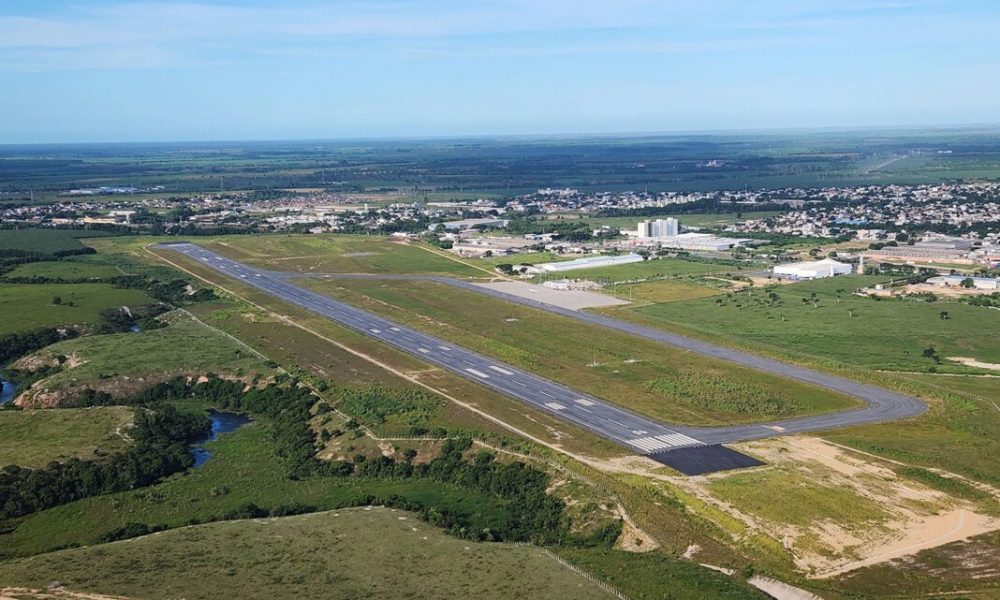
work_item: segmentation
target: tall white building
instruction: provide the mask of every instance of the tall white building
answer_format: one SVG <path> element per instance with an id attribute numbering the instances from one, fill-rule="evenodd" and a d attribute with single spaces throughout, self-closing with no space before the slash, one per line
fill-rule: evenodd
<path id="1" fill-rule="evenodd" d="M 644 238 L 674 237 L 679 234 L 679 221 L 673 217 L 665 219 L 658 219 L 655 221 L 643 221 L 638 224 L 637 237 Z"/>

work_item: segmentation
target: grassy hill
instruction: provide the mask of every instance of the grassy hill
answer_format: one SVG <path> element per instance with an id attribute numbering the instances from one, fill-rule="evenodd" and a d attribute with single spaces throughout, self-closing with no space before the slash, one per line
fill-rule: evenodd
<path id="1" fill-rule="evenodd" d="M 585 600 L 614 597 L 536 547 L 475 543 L 454 538 L 406 513 L 384 508 L 344 510 L 273 519 L 230 521 L 174 530 L 122 542 L 55 552 L 0 565 L 0 582 L 40 589 L 56 579 L 72 590 L 140 597 L 148 600 L 182 598 L 191 600 L 217 598 L 323 600 L 342 598 L 476 598 L 485 599 L 570 597 Z"/>

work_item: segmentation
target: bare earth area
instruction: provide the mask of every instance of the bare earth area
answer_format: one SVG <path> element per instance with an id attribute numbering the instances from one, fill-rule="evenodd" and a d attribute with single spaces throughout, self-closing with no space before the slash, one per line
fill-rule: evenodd
<path id="1" fill-rule="evenodd" d="M 501 282 L 483 283 L 478 285 L 513 295 L 573 310 L 588 308 L 615 306 L 629 304 L 629 302 L 598 293 L 581 290 L 557 290 L 539 285 L 535 285 L 513 281 L 503 281 Z"/>
<path id="2" fill-rule="evenodd" d="M 767 467 L 722 473 L 699 477 L 680 477 L 664 473 L 662 465 L 644 457 L 631 456 L 601 461 L 588 461 L 591 466 L 609 472 L 633 474 L 669 484 L 739 521 L 745 531 L 733 534 L 735 540 L 765 533 L 782 543 L 799 569 L 813 578 L 830 578 L 861 568 L 910 556 L 926 549 L 934 548 L 1000 529 L 1000 520 L 971 502 L 950 496 L 920 483 L 900 477 L 885 464 L 812 436 L 794 436 L 734 445 L 736 449 L 767 461 Z M 999 491 L 977 483 L 977 487 L 1000 497 Z"/>
<path id="3" fill-rule="evenodd" d="M 947 360 L 957 362 L 966 366 L 991 370 L 1000 371 L 1000 364 L 983 362 L 970 357 L 947 357 Z"/>
<path id="4" fill-rule="evenodd" d="M 791 523 L 771 523 L 783 536 L 782 542 L 792 552 L 796 564 L 815 578 L 827 578 L 999 529 L 1000 519 L 983 513 L 972 503 L 952 497 L 916 482 L 900 478 L 890 469 L 817 438 L 798 436 L 741 444 L 739 450 L 764 458 L 777 473 L 802 474 L 817 482 L 815 492 L 821 496 L 827 488 L 848 491 L 859 499 L 859 509 L 873 505 L 887 513 L 881 520 L 869 519 L 869 515 L 859 514 L 854 522 L 836 524 L 831 521 L 794 522 L 795 510 L 789 510 Z M 715 480 L 726 476 L 709 477 Z"/>

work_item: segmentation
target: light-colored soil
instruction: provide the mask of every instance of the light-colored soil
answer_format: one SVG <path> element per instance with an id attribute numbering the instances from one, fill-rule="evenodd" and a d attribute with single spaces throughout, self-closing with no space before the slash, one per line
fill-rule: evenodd
<path id="1" fill-rule="evenodd" d="M 616 547 L 622 550 L 641 553 L 652 551 L 658 548 L 660 545 L 653 537 L 636 525 L 623 507 L 619 505 L 617 509 L 618 516 L 622 519 L 623 524 L 623 528 L 620 536 L 616 543 Z"/>
<path id="2" fill-rule="evenodd" d="M 861 521 L 848 525 L 830 522 L 796 523 L 771 523 L 770 533 L 779 535 L 792 554 L 797 565 L 815 578 L 826 578 L 995 530 L 1000 528 L 1000 520 L 982 512 L 974 505 L 913 481 L 901 479 L 888 467 L 814 437 L 798 436 L 743 444 L 738 448 L 765 459 L 773 469 L 805 474 L 818 483 L 818 494 L 825 487 L 851 491 L 860 498 L 872 501 L 889 515 L 889 519 L 868 525 Z M 723 474 L 709 479 L 727 476 Z"/>
<path id="3" fill-rule="evenodd" d="M 966 366 L 991 370 L 1000 371 L 1000 364 L 983 362 L 970 357 L 946 357 L 948 360 L 960 363 Z"/>
<path id="4" fill-rule="evenodd" d="M 904 289 L 906 293 L 932 293 L 936 295 L 955 298 L 965 296 L 969 296 L 982 295 L 992 293 L 992 291 L 978 288 L 963 288 L 959 286 L 942 286 L 924 283 L 926 284 L 915 284 L 907 285 Z"/>
<path id="5" fill-rule="evenodd" d="M 1000 520 L 984 513 L 973 504 L 930 488 L 918 482 L 902 479 L 883 462 L 814 437 L 796 436 L 739 444 L 736 449 L 755 455 L 769 463 L 763 467 L 698 477 L 683 477 L 666 474 L 661 464 L 644 457 L 629 456 L 605 460 L 585 460 L 588 464 L 605 472 L 638 475 L 674 486 L 701 502 L 723 512 L 746 528 L 743 533 L 732 533 L 734 541 L 762 534 L 773 537 L 783 544 L 800 570 L 814 578 L 829 578 L 860 568 L 881 563 L 999 529 Z M 868 520 L 860 514 L 855 522 L 842 524 L 820 519 L 806 523 L 773 520 L 713 495 L 710 483 L 732 476 L 743 476 L 754 472 L 775 475 L 772 484 L 780 486 L 783 474 L 802 477 L 815 484 L 815 493 L 822 494 L 824 489 L 848 490 L 862 505 L 874 503 L 888 514 L 888 518 Z M 775 502 L 781 502 L 780 493 L 776 491 Z M 976 486 L 995 494 L 997 490 Z"/>
<path id="6" fill-rule="evenodd" d="M 4 587 L 0 589 L 0 600 L 130 600 L 126 597 L 122 596 L 111 596 L 91 593 L 75 592 L 59 587 L 47 590 L 41 590 L 25 588 Z"/>

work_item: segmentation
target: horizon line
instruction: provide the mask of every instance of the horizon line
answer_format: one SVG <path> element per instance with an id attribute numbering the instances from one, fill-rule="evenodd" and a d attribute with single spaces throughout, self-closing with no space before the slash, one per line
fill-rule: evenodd
<path id="1" fill-rule="evenodd" d="M 495 140 L 530 139 L 586 139 L 671 136 L 716 136 L 740 134 L 756 134 L 760 135 L 802 133 L 809 134 L 832 133 L 859 133 L 868 131 L 909 133 L 973 129 L 981 128 L 985 134 L 993 130 L 1000 130 L 1000 122 L 982 123 L 958 123 L 923 125 L 865 125 L 797 127 L 744 128 L 674 130 L 565 132 L 533 133 L 482 133 L 427 135 L 354 135 L 327 137 L 299 137 L 277 138 L 255 137 L 220 139 L 103 140 L 93 141 L 7 142 L 0 142 L 0 148 L 35 146 L 139 145 L 192 144 L 251 144 L 274 143 L 322 143 L 367 141 L 371 142 L 400 141 Z"/>

